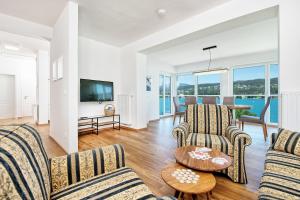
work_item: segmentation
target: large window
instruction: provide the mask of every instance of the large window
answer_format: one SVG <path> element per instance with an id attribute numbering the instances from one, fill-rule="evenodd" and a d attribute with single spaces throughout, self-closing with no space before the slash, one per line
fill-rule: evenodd
<path id="1" fill-rule="evenodd" d="M 264 65 L 239 68 L 234 68 L 233 73 L 233 93 L 235 97 L 235 103 L 242 105 L 250 105 L 251 109 L 248 111 L 236 111 L 237 117 L 244 114 L 255 116 L 259 116 L 265 105 L 267 97 L 272 96 L 271 105 L 268 114 L 267 112 L 268 120 L 273 123 L 278 123 L 278 64 L 274 65 Z"/>
<path id="2" fill-rule="evenodd" d="M 210 75 L 201 75 L 197 76 L 197 88 L 198 94 L 199 96 L 212 95 L 220 95 L 220 74 L 212 74 Z"/>
<path id="3" fill-rule="evenodd" d="M 221 74 L 211 74 L 209 75 L 198 75 L 197 78 L 197 87 L 198 103 L 202 103 L 202 96 L 215 96 L 219 97 L 220 93 L 220 86 L 221 78 Z M 219 101 L 219 98 L 218 99 Z"/>
<path id="4" fill-rule="evenodd" d="M 160 115 L 166 115 L 171 114 L 171 76 L 165 75 L 160 75 L 159 86 L 159 97 L 160 105 L 159 109 Z"/>
<path id="5" fill-rule="evenodd" d="M 188 74 L 186 75 L 178 75 L 177 78 L 177 95 L 195 95 L 195 81 L 194 77 L 196 77 L 192 74 Z"/>
<path id="6" fill-rule="evenodd" d="M 233 93 L 236 95 L 265 95 L 265 67 L 263 66 L 257 66 L 253 67 L 239 68 L 234 69 L 234 73 L 233 76 L 234 80 L 233 85 Z"/>

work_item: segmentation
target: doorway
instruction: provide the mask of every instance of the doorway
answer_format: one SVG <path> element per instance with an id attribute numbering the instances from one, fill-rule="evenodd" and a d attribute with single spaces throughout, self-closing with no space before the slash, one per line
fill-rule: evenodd
<path id="1" fill-rule="evenodd" d="M 13 75 L 1 75 L 0 73 L 0 86 L 1 84 L 0 91 L 0 119 L 10 118 L 14 118 L 15 116 L 15 76 Z"/>

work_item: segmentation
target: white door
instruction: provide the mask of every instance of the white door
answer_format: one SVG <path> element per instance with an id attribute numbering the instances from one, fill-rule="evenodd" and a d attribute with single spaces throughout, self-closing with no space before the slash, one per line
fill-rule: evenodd
<path id="1" fill-rule="evenodd" d="M 14 118 L 15 116 L 15 77 L 12 75 L 0 75 L 0 119 L 7 118 Z"/>

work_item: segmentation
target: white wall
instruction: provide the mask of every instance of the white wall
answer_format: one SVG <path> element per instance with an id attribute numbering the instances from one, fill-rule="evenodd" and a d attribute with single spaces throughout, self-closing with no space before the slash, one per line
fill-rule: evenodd
<path id="1" fill-rule="evenodd" d="M 76 152 L 78 149 L 78 94 L 79 96 L 78 87 L 78 4 L 72 1 L 68 1 L 56 23 L 53 30 L 53 38 L 51 42 L 51 67 L 55 60 L 63 56 L 63 78 L 59 80 L 55 81 L 51 78 L 50 87 L 50 105 L 51 109 L 50 118 L 50 136 L 56 140 L 60 146 L 62 146 L 67 153 Z M 50 77 L 54 77 L 52 75 L 52 70 L 50 70 Z"/>
<path id="2" fill-rule="evenodd" d="M 7 55 L 1 54 L 0 57 L 0 74 L 9 75 L 15 75 L 15 96 L 16 100 L 15 105 L 15 117 L 23 117 L 23 110 L 26 109 L 24 103 L 24 97 L 28 95 L 28 101 L 32 101 L 29 105 L 32 112 L 32 104 L 35 104 L 36 100 L 36 63 L 35 58 L 31 57 L 15 56 L 11 55 Z M 29 116 L 33 116 L 31 111 Z"/>
<path id="3" fill-rule="evenodd" d="M 140 79 L 140 77 L 145 77 L 145 67 L 147 64 L 146 60 L 142 61 L 136 58 L 142 56 L 139 52 L 163 43 L 186 35 L 218 24 L 233 19 L 274 6 L 278 5 L 279 1 L 277 0 L 271 0 L 265 1 L 257 0 L 249 1 L 233 0 L 221 5 L 196 16 L 190 18 L 165 29 L 150 35 L 142 39 L 123 47 L 121 51 L 122 74 L 130 70 L 130 76 L 122 77 L 122 87 L 121 89 L 123 93 L 133 93 L 136 97 L 135 101 L 133 105 L 137 105 L 133 109 L 134 116 L 132 118 L 134 122 L 133 125 L 136 128 L 144 128 L 147 124 L 147 120 L 143 116 L 147 108 L 147 104 L 142 101 L 144 100 L 146 95 L 143 90 L 145 87 L 145 83 L 144 79 Z"/>
<path id="4" fill-rule="evenodd" d="M 147 121 L 159 119 L 160 116 L 159 111 L 159 78 L 160 74 L 167 74 L 172 76 L 172 81 L 174 84 L 174 77 L 175 71 L 174 67 L 167 64 L 163 63 L 158 60 L 148 57 L 147 62 L 147 67 L 146 71 L 147 76 L 151 76 L 152 80 L 152 87 L 151 91 L 147 91 L 146 93 L 147 109 Z M 174 95 L 174 90 L 172 92 Z M 173 86 L 172 89 L 174 88 Z M 145 90 L 146 92 L 146 87 Z M 172 111 L 174 110 L 173 108 Z"/>
<path id="5" fill-rule="evenodd" d="M 120 94 L 121 67 L 120 62 L 120 48 L 98 42 L 94 40 L 83 37 L 79 37 L 79 65 L 78 63 L 79 71 L 79 78 L 97 80 L 110 81 L 114 83 L 114 102 L 103 102 L 101 105 L 97 102 L 85 102 L 79 103 L 79 117 L 90 116 L 103 114 L 105 104 L 110 103 L 114 104 L 117 108 L 118 95 Z M 123 75 L 126 76 L 126 74 Z"/>
<path id="6" fill-rule="evenodd" d="M 48 51 L 39 50 L 37 54 L 37 100 L 38 110 L 37 123 L 40 124 L 48 124 L 49 117 L 49 113 L 50 101 L 49 103 L 50 95 L 50 87 L 49 83 L 50 73 L 50 56 Z"/>
<path id="7" fill-rule="evenodd" d="M 279 10 L 279 21 L 280 33 L 279 31 L 280 39 L 279 45 L 280 47 L 280 74 L 279 78 L 280 88 L 281 93 L 283 102 L 280 115 L 281 117 L 280 121 L 281 127 L 288 128 L 294 131 L 300 131 L 299 121 L 300 117 L 299 113 L 300 111 L 300 103 L 299 99 L 300 87 L 300 81 L 299 77 L 300 71 L 300 58 L 299 54 L 300 50 L 300 27 L 294 24 L 300 19 L 300 0 L 281 0 Z"/>

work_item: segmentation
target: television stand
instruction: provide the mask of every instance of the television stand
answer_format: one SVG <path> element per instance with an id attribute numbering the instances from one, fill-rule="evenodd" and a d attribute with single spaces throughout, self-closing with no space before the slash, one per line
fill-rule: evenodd
<path id="1" fill-rule="evenodd" d="M 82 117 L 78 119 L 78 132 L 79 136 L 81 134 L 90 132 L 91 133 L 96 133 L 98 136 L 99 131 L 99 127 L 104 126 L 112 125 L 112 128 L 115 129 L 120 130 L 120 116 L 119 114 L 115 114 L 113 115 L 100 115 L 96 116 Z M 101 122 L 100 121 L 101 119 L 105 119 L 108 118 L 112 118 L 112 120 Z"/>

